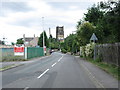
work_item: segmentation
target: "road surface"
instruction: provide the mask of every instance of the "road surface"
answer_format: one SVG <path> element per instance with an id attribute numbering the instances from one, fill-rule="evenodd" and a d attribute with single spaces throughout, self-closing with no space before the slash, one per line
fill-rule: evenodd
<path id="1" fill-rule="evenodd" d="M 104 71 L 97 69 L 98 70 L 94 70 L 97 68 L 95 67 L 90 66 L 91 64 L 88 65 L 90 67 L 91 71 L 90 71 L 88 67 L 85 66 L 85 64 L 87 65 L 87 62 L 85 62 L 74 56 L 69 55 L 60 53 L 59 52 L 55 52 L 50 56 L 35 61 L 12 69 L 1 72 L 0 73 L 2 73 L 2 88 L 23 88 L 26 90 L 30 88 L 106 88 L 104 87 L 111 88 L 116 88 L 118 87 L 117 82 L 117 80 L 106 74 L 105 73 Z M 101 71 L 102 75 L 98 75 L 96 76 L 98 77 L 93 76 L 96 74 L 92 73 L 93 71 L 100 72 L 97 74 L 99 74 Z M 97 76 L 104 76 L 102 77 L 103 81 L 104 82 L 100 82 L 97 78 L 101 78 L 100 77 Z M 107 77 L 109 79 L 108 82 L 107 82 L 103 80 Z"/>

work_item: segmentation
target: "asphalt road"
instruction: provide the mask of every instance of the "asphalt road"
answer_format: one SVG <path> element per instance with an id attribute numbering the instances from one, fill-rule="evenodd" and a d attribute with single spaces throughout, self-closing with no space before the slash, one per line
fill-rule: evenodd
<path id="1" fill-rule="evenodd" d="M 93 75 L 88 69 L 87 67 L 83 66 L 82 62 L 78 62 L 78 58 L 77 58 L 74 56 L 63 54 L 56 52 L 52 54 L 52 55 L 45 58 L 39 59 L 41 60 L 36 60 L 35 62 L 27 63 L 24 65 L 8 70 L 2 72 L 2 88 L 25 88 L 25 90 L 26 90 L 29 88 L 104 88 L 104 85 L 96 79 Z M 116 84 L 115 88 L 117 87 L 117 82 L 112 85 Z"/>

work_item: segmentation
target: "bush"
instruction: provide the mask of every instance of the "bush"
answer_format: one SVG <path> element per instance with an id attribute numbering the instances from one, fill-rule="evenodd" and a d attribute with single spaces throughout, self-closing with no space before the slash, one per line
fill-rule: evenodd
<path id="1" fill-rule="evenodd" d="M 68 52 L 64 49 L 62 49 L 61 51 L 62 53 L 66 53 Z"/>
<path id="2" fill-rule="evenodd" d="M 91 43 L 89 44 L 88 44 L 85 46 L 80 47 L 80 56 L 87 57 L 88 57 L 92 58 L 93 56 L 94 49 L 95 43 Z"/>

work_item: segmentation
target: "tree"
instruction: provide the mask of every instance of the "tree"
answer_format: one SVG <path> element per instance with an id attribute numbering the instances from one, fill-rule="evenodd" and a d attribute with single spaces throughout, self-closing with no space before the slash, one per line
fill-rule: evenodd
<path id="1" fill-rule="evenodd" d="M 87 21 L 88 21 L 92 24 L 90 25 L 94 25 L 95 29 L 94 32 L 97 36 L 98 38 L 98 42 L 101 43 L 111 43 L 120 42 L 120 33 L 119 29 L 120 23 L 120 2 L 119 0 L 114 1 L 110 0 L 112 1 L 104 2 L 100 2 L 96 7 L 95 5 L 88 9 L 88 11 L 85 15 L 84 22 Z M 79 37 L 79 42 L 83 44 L 84 46 L 85 42 L 83 40 L 84 38 L 84 36 L 79 36 L 80 38 Z M 77 30 L 83 29 L 81 27 L 81 21 L 80 19 L 79 24 L 77 24 Z M 87 38 L 88 34 L 86 37 L 85 35 L 85 38 Z"/>
<path id="2" fill-rule="evenodd" d="M 0 44 L 3 45 L 5 45 L 5 41 L 1 41 L 0 39 Z"/>
<path id="3" fill-rule="evenodd" d="M 60 45 L 63 52 L 66 52 L 77 53 L 75 52 L 79 50 L 79 47 L 76 34 L 71 34 L 64 39 L 64 43 L 61 43 Z"/>
<path id="4" fill-rule="evenodd" d="M 11 45 L 15 45 L 15 43 L 13 42 L 11 42 Z"/>
<path id="5" fill-rule="evenodd" d="M 91 22 L 89 23 L 93 23 L 93 25 L 96 25 L 100 18 L 101 19 L 102 19 L 104 12 L 99 9 L 99 7 L 97 7 L 94 5 L 90 8 L 89 8 L 87 13 L 83 15 L 85 15 L 85 19 L 84 17 L 85 20 Z"/>
<path id="6" fill-rule="evenodd" d="M 38 41 L 38 45 L 41 47 L 43 47 L 43 33 L 41 33 Z M 45 45 L 48 49 L 49 45 L 49 41 L 45 31 L 44 32 L 44 39 Z"/>
<path id="7" fill-rule="evenodd" d="M 24 44 L 23 38 L 19 38 L 21 39 L 17 39 L 17 43 L 15 44 Z"/>
<path id="8" fill-rule="evenodd" d="M 78 41 L 80 46 L 88 44 L 90 40 L 90 38 L 92 34 L 95 30 L 94 26 L 90 23 L 89 22 L 85 22 L 81 24 L 79 29 L 77 31 L 77 35 Z"/>

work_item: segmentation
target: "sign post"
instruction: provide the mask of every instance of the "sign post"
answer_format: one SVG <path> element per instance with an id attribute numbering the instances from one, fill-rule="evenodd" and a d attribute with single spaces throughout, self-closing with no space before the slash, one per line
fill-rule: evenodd
<path id="1" fill-rule="evenodd" d="M 44 54 L 46 54 L 46 46 L 44 46 Z"/>
<path id="2" fill-rule="evenodd" d="M 98 39 L 94 33 L 93 33 L 90 39 L 92 41 L 93 40 L 94 44 L 95 42 L 95 41 L 99 40 Z M 95 44 L 94 49 L 94 61 L 96 58 L 96 47 L 95 49 L 96 45 L 97 44 Z"/>
<path id="3" fill-rule="evenodd" d="M 14 55 L 17 56 L 24 56 L 24 45 L 15 45 L 14 48 Z"/>

